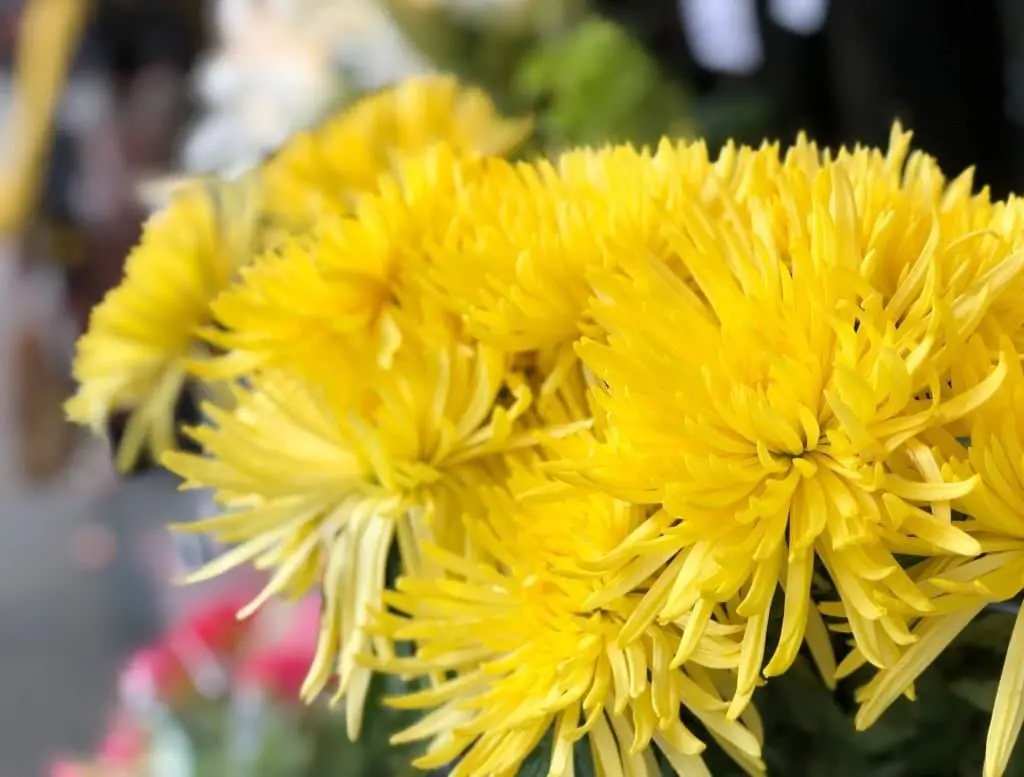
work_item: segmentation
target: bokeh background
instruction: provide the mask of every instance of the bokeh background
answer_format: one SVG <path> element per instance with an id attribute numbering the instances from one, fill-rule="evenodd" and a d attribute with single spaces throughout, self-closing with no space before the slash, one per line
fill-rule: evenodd
<path id="1" fill-rule="evenodd" d="M 174 479 L 147 462 L 125 477 L 114 474 L 108 441 L 92 438 L 64 422 L 61 404 L 71 389 L 70 356 L 91 308 L 115 282 L 143 221 L 178 175 L 239 174 L 272 152 L 288 136 L 359 96 L 412 73 L 446 70 L 485 87 L 504 109 L 537 116 L 536 151 L 607 141 L 653 142 L 664 133 L 705 137 L 713 147 L 729 138 L 755 143 L 766 137 L 789 141 L 802 129 L 821 142 L 885 144 L 894 117 L 914 130 L 916 143 L 937 156 L 950 173 L 974 164 L 977 181 L 1002 196 L 1024 185 L 1024 4 L 1007 0 L 381 0 L 0 0 L 0 493 L 0 777 L 46 774 L 55 756 L 94 750 L 123 701 L 125 663 L 199 606 L 216 601 L 239 580 L 182 589 L 172 582 L 214 551 L 200 539 L 173 538 L 163 526 L 192 519 L 207 510 L 202 494 L 179 494 Z M 181 417 L 195 417 L 195 403 L 184 396 Z"/>

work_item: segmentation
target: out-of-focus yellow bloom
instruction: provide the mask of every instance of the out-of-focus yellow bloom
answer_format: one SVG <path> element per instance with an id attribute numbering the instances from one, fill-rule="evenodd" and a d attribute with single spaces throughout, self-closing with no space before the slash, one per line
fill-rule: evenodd
<path id="1" fill-rule="evenodd" d="M 586 735 L 598 773 L 655 777 L 660 773 L 651 744 L 658 748 L 678 774 L 708 774 L 699 757 L 704 745 L 680 720 L 680 704 L 687 708 L 751 775 L 762 772 L 756 712 L 748 710 L 745 724 L 727 718 L 723 690 L 734 685 L 740 647 L 730 627 L 713 626 L 701 637 L 688 664 L 672 669 L 668 664 L 681 632 L 677 626 L 650 624 L 628 648 L 617 643 L 617 634 L 643 601 L 639 595 L 623 595 L 598 610 L 587 601 L 609 581 L 587 573 L 579 563 L 601 559 L 643 523 L 644 510 L 598 493 L 579 491 L 538 477 L 535 460 L 516 465 L 509 483 L 512 494 L 495 489 L 467 526 L 480 553 L 473 559 L 434 548 L 426 555 L 437 566 L 404 576 L 384 600 L 395 612 L 379 615 L 375 630 L 396 640 L 411 640 L 417 647 L 413 657 L 377 659 L 370 663 L 399 674 L 421 674 L 446 678 L 430 688 L 390 700 L 396 707 L 432 710 L 392 741 L 432 740 L 426 754 L 415 763 L 429 770 L 458 760 L 453 777 L 516 774 L 520 765 L 550 728 L 554 734 L 550 775 L 574 775 L 574 742 Z"/>
<path id="2" fill-rule="evenodd" d="M 501 118 L 487 95 L 478 89 L 463 87 L 451 76 L 429 75 L 409 78 L 392 88 L 360 100 L 314 130 L 295 135 L 263 169 L 267 211 L 284 223 L 302 227 L 324 212 L 350 212 L 362 194 L 377 190 L 381 175 L 395 169 L 404 160 L 442 142 L 459 151 L 486 155 L 507 153 L 521 143 L 532 129 L 530 120 Z"/>
<path id="3" fill-rule="evenodd" d="M 594 319 L 608 332 L 606 343 L 585 340 L 579 348 L 585 364 L 604 384 L 598 400 L 610 420 L 603 471 L 588 477 L 586 461 L 576 465 L 576 475 L 633 501 L 663 505 L 667 514 L 657 542 L 629 541 L 606 562 L 627 580 L 643 569 L 661 569 L 643 610 L 619 638 L 627 645 L 655 618 L 687 622 L 674 662 L 685 661 L 717 606 L 739 597 L 736 614 L 747 619 L 735 712 L 750 698 L 761 670 L 770 605 L 778 586 L 786 592 L 781 640 L 764 673 L 779 674 L 790 665 L 806 635 L 827 651 L 810 595 L 815 558 L 829 571 L 861 654 L 876 666 L 891 666 L 912 640 L 908 620 L 931 610 L 932 603 L 899 564 L 896 554 L 976 554 L 980 545 L 952 519 L 949 501 L 969 493 L 977 479 L 944 476 L 921 434 L 956 421 L 991 397 L 1007 372 L 1006 354 L 971 385 L 947 386 L 948 369 L 989 310 L 992 299 L 975 286 L 937 298 L 936 256 L 946 247 L 939 229 L 890 294 L 883 295 L 871 284 L 873 261 L 885 261 L 863 244 L 854 184 L 846 168 L 825 161 L 808 169 L 795 166 L 767 181 L 747 180 L 746 189 L 775 191 L 772 197 L 738 195 L 715 219 L 695 201 L 677 205 L 668 237 L 686 272 L 683 276 L 641 252 L 622 251 L 618 268 L 595 280 Z M 1021 261 L 1004 253 L 996 271 L 1017 279 Z M 602 606 L 620 590 L 613 586 L 590 602 Z"/>
<path id="4" fill-rule="evenodd" d="M 10 112 L 11 122 L 3 133 L 4 163 L 0 172 L 0 233 L 7 235 L 16 233 L 31 215 L 37 201 L 40 175 L 46 168 L 47 144 L 52 136 L 54 119 L 78 39 L 88 17 L 89 7 L 87 0 L 30 0 L 24 4 L 16 45 L 14 104 Z"/>
<path id="5" fill-rule="evenodd" d="M 951 477 L 964 478 L 976 473 L 982 478 L 978 487 L 954 503 L 956 508 L 970 517 L 970 530 L 985 554 L 978 559 L 939 559 L 922 567 L 917 574 L 934 596 L 934 613 L 919 622 L 913 631 L 917 639 L 896 664 L 878 673 L 858 694 L 862 705 L 855 720 L 859 729 L 867 728 L 898 698 L 989 602 L 1011 599 L 1024 590 L 1024 377 L 1018 359 L 1011 360 L 1007 378 L 993 399 L 971 415 L 968 426 L 969 450 L 955 439 L 945 438 L 937 448 Z M 1024 613 L 1018 615 L 1007 651 L 989 728 L 984 777 L 998 777 L 1004 773 L 1021 728 L 1024 709 Z M 975 347 L 954 373 L 956 380 L 975 381 L 988 367 L 988 356 L 984 349 Z"/>
<path id="6" fill-rule="evenodd" d="M 385 650 L 366 633 L 367 607 L 380 605 L 388 553 L 396 543 L 405 569 L 415 574 L 421 571 L 420 544 L 428 539 L 456 554 L 465 552 L 461 513 L 479 503 L 481 493 L 501 480 L 504 453 L 533 445 L 536 437 L 520 420 L 532 400 L 526 385 L 508 370 L 508 357 L 486 346 L 463 343 L 443 320 L 402 320 L 403 335 L 410 343 L 378 377 L 370 401 L 352 407 L 345 385 L 313 384 L 268 371 L 255 377 L 251 390 L 240 390 L 235 410 L 209 409 L 210 424 L 193 432 L 206 455 L 168 453 L 163 462 L 190 486 L 215 489 L 225 514 L 182 529 L 209 533 L 236 546 L 194 576 L 203 580 L 247 561 L 274 571 L 266 588 L 246 609 L 247 613 L 278 592 L 301 594 L 322 580 L 324 603 L 321 638 L 304 693 L 315 697 L 337 670 L 340 696 L 345 695 L 349 734 L 358 734 L 371 673 L 354 662 L 357 653 Z"/>
<path id="7" fill-rule="evenodd" d="M 174 446 L 174 407 L 192 366 L 209 357 L 198 332 L 211 321 L 210 303 L 231 281 L 250 256 L 257 226 L 258 194 L 247 179 L 235 184 L 205 182 L 185 185 L 175 192 L 166 208 L 154 214 L 146 224 L 141 241 L 127 259 L 124 280 L 93 310 L 87 332 L 80 338 L 73 367 L 79 390 L 65 405 L 70 418 L 102 434 L 109 415 L 119 411 L 131 412 L 116 460 L 120 469 L 129 469 L 145 447 L 157 456 Z"/>

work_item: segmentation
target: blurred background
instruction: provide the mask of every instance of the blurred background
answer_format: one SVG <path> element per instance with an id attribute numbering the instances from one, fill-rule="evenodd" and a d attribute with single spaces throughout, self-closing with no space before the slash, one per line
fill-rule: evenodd
<path id="1" fill-rule="evenodd" d="M 200 539 L 173 537 L 163 527 L 205 512 L 203 495 L 179 494 L 171 477 L 144 462 L 134 473 L 115 475 L 108 446 L 65 423 L 61 407 L 71 388 L 69 360 L 90 309 L 117 280 L 147 214 L 178 175 L 238 175 L 259 162 L 292 133 L 402 76 L 432 70 L 453 72 L 486 88 L 506 112 L 534 113 L 538 127 L 532 151 L 545 152 L 581 143 L 654 142 L 661 134 L 790 142 L 801 129 L 825 143 L 885 144 L 893 117 L 915 130 L 915 143 L 937 156 L 949 173 L 976 166 L 976 180 L 1001 197 L 1024 184 L 1024 4 L 995 0 L 0 0 L 0 777 L 38 774 L 156 774 L 129 766 L 141 746 L 124 722 L 127 707 L 159 733 L 162 777 L 200 774 L 195 729 L 242 752 L 278 724 L 255 713 L 275 689 L 284 695 L 307 656 L 314 621 L 302 607 L 271 612 L 242 636 L 229 613 L 255 581 L 242 578 L 188 588 L 172 585 L 214 551 Z M 231 679 L 219 675 L 226 654 L 244 668 L 229 723 L 196 723 L 187 735 L 165 713 L 184 686 L 213 698 Z M 328 774 L 317 770 L 317 725 L 303 725 L 305 749 L 245 774 Z M 192 397 L 180 398 L 182 419 L 195 418 Z M 360 774 L 355 754 L 334 774 Z"/>

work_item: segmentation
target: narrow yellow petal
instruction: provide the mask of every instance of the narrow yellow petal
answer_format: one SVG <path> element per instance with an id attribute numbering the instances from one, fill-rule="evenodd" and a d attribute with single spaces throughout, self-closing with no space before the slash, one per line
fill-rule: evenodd
<path id="1" fill-rule="evenodd" d="M 688 754 L 679 750 L 670 743 L 660 734 L 655 734 L 654 740 L 671 767 L 679 777 L 712 777 L 701 755 Z"/>
<path id="2" fill-rule="evenodd" d="M 814 554 L 812 546 L 803 550 L 791 552 L 788 562 L 785 586 L 785 597 L 783 622 L 778 645 L 773 656 L 763 670 L 766 677 L 776 676 L 786 671 L 795 659 L 805 635 L 811 603 L 810 592 L 814 561 Z"/>
<path id="3" fill-rule="evenodd" d="M 1020 611 L 1017 616 L 1007 651 L 999 683 L 987 737 L 983 777 L 1001 777 L 1005 771 L 1024 720 L 1024 611 Z"/>
<path id="4" fill-rule="evenodd" d="M 895 700 L 905 693 L 918 677 L 984 607 L 986 603 L 982 602 L 949 615 L 933 617 L 926 617 L 914 633 L 918 638 L 918 642 L 910 647 L 891 668 L 882 671 L 872 681 L 872 694 L 860 707 L 854 720 L 858 730 L 865 730 L 875 722 Z"/>

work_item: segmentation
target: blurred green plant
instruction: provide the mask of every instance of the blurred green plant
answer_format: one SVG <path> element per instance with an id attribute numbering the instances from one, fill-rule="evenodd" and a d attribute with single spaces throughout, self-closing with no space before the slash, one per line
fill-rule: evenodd
<path id="1" fill-rule="evenodd" d="M 653 144 L 663 136 L 701 136 L 714 148 L 731 137 L 756 142 L 771 114 L 770 106 L 756 93 L 695 100 L 685 84 L 677 82 L 625 27 L 589 12 L 587 0 L 526 0 L 510 4 L 481 4 L 468 11 L 462 3 L 383 0 L 384 6 L 410 44 L 437 68 L 486 89 L 501 109 L 511 113 L 533 112 L 537 121 L 537 134 L 526 152 L 548 152 L 573 145 L 618 142 Z"/>
<path id="2" fill-rule="evenodd" d="M 150 762 L 160 743 L 186 745 L 190 752 L 177 759 L 165 758 L 167 762 L 192 762 L 194 770 L 181 777 L 339 777 L 410 777 L 423 774 L 410 765 L 416 748 L 390 745 L 389 738 L 412 720 L 409 714 L 390 709 L 381 702 L 386 689 L 383 681 L 376 681 L 365 711 L 362 735 L 357 742 L 348 741 L 345 731 L 345 717 L 340 711 L 321 703 L 308 708 L 292 704 L 264 703 L 260 699 L 240 700 L 216 699 L 190 705 L 165 718 L 151 736 Z M 179 777 L 175 775 L 154 774 L 153 777 Z M 182 739 L 175 736 L 179 731 L 186 736 Z"/>
<path id="3" fill-rule="evenodd" d="M 525 8 L 522 13 L 511 19 L 507 13 L 477 14 L 470 15 L 443 1 L 382 0 L 382 5 L 408 42 L 439 70 L 452 73 L 485 89 L 502 109 L 516 111 L 524 108 L 511 89 L 513 75 L 520 63 L 536 44 L 540 33 Z M 564 22 L 568 26 L 574 20 L 570 8 L 580 0 L 550 0 L 538 7 L 565 7 Z M 546 14 L 554 13 L 548 8 Z"/>
<path id="4" fill-rule="evenodd" d="M 640 44 L 618 25 L 594 16 L 557 37 L 540 41 L 524 59 L 516 70 L 513 88 L 536 110 L 538 135 L 545 148 L 558 148 L 572 145 L 626 142 L 653 144 L 663 135 L 680 137 L 692 134 L 692 106 L 683 87 L 668 77 Z"/>

